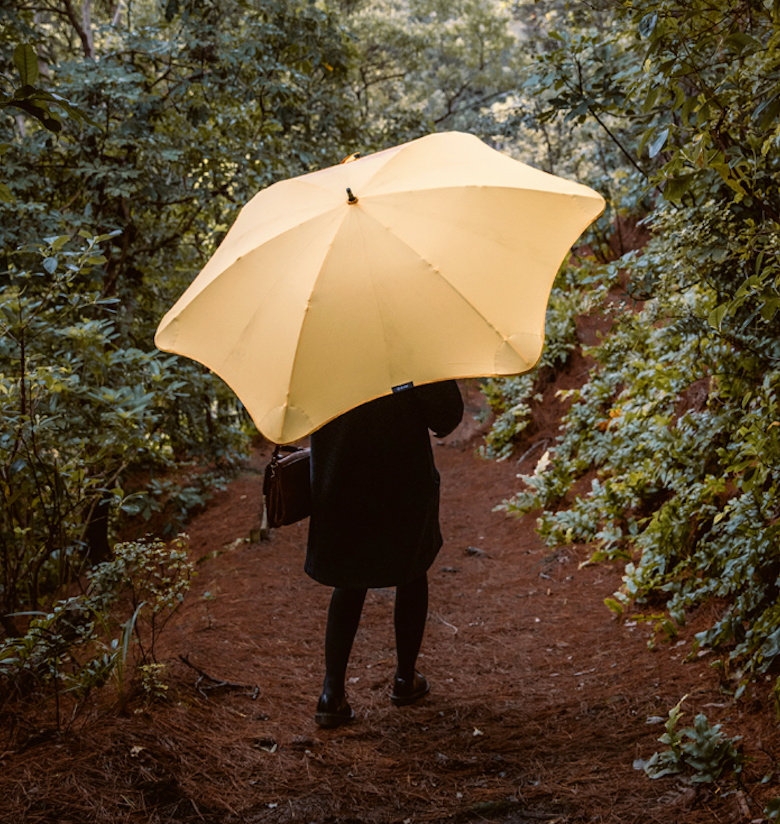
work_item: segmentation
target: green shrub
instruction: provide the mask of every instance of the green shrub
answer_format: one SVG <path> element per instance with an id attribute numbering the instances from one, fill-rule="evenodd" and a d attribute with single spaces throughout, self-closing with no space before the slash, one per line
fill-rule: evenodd
<path id="1" fill-rule="evenodd" d="M 524 478 L 527 488 L 504 506 L 519 515 L 542 507 L 538 530 L 548 544 L 596 542 L 592 560 L 627 559 L 622 588 L 609 603 L 616 612 L 630 603 L 664 608 L 670 619 L 681 624 L 690 609 L 716 597 L 729 605 L 697 638 L 697 644 L 718 647 L 743 666 L 746 676 L 767 670 L 780 654 L 780 557 L 778 543 L 780 464 L 780 412 L 777 399 L 780 372 L 780 282 L 778 264 L 780 216 L 777 61 L 780 54 L 776 9 L 769 4 L 678 2 L 674 0 L 642 0 L 629 6 L 564 14 L 559 31 L 551 31 L 527 79 L 526 92 L 535 94 L 540 131 L 561 120 L 600 129 L 601 137 L 591 144 L 622 182 L 610 188 L 615 212 L 642 214 L 652 240 L 642 249 L 595 268 L 593 276 L 613 294 L 624 291 L 622 305 L 612 298 L 600 308 L 615 321 L 603 342 L 586 350 L 595 362 L 583 387 L 568 394 L 572 402 L 547 465 Z M 572 503 L 563 503 L 575 482 L 594 469 L 597 477 Z"/>
<path id="2" fill-rule="evenodd" d="M 109 524 L 124 512 L 135 514 L 138 498 L 125 493 L 122 484 L 134 469 L 142 468 L 152 476 L 143 494 L 150 512 L 163 498 L 176 504 L 171 522 L 180 524 L 190 507 L 201 505 L 210 485 L 221 482 L 218 476 L 205 474 L 195 488 L 156 481 L 152 472 L 175 469 L 178 455 L 159 423 L 177 397 L 186 395 L 183 384 L 168 373 L 169 356 L 120 345 L 111 309 L 115 301 L 103 298 L 92 272 L 105 261 L 98 248 L 104 237 L 82 239 L 79 246 L 64 235 L 22 250 L 25 255 L 37 253 L 42 264 L 39 271 L 11 269 L 0 279 L 0 464 L 0 617 L 8 633 L 16 631 L 10 614 L 23 609 L 44 609 L 79 572 L 108 556 Z M 90 528 L 102 518 L 104 546 L 90 542 Z"/>
<path id="3" fill-rule="evenodd" d="M 738 778 L 745 762 L 745 758 L 735 744 L 741 737 L 726 738 L 720 731 L 720 725 L 711 726 L 706 716 L 700 713 L 695 717 L 693 726 L 677 730 L 677 724 L 682 714 L 681 707 L 686 695 L 669 713 L 665 733 L 659 738 L 660 742 L 669 746 L 668 750 L 655 753 L 647 762 L 639 761 L 634 766 L 640 766 L 649 777 L 655 779 L 670 775 L 684 775 L 693 783 L 711 783 L 717 781 L 728 771 Z"/>
<path id="4" fill-rule="evenodd" d="M 583 274 L 566 267 L 559 274 L 556 287 L 552 290 L 546 315 L 545 346 L 539 362 L 533 370 L 517 377 L 493 378 L 486 380 L 482 387 L 482 391 L 496 418 L 479 452 L 484 456 L 491 459 L 504 460 L 512 454 L 514 443 L 529 423 L 532 412 L 529 402 L 542 400 L 535 386 L 540 372 L 545 369 L 553 373 L 559 372 L 568 361 L 570 354 L 577 346 L 576 327 L 577 316 L 586 312 L 593 306 L 597 299 L 598 289 L 578 287 L 577 278 L 583 279 Z"/>
<path id="5" fill-rule="evenodd" d="M 89 585 L 86 593 L 56 602 L 49 612 L 25 612 L 15 617 L 30 617 L 26 633 L 6 639 L 0 646 L 0 677 L 5 681 L 3 698 L 34 693 L 54 694 L 58 708 L 63 695 L 69 696 L 77 710 L 94 690 L 113 682 L 118 706 L 124 710 L 128 697 L 127 688 L 135 673 L 140 674 L 140 687 L 154 697 L 164 694 L 155 648 L 163 628 L 181 604 L 189 587 L 194 566 L 186 557 L 186 536 L 181 535 L 168 545 L 160 541 L 137 541 L 116 544 L 112 561 L 102 562 L 88 573 Z"/>

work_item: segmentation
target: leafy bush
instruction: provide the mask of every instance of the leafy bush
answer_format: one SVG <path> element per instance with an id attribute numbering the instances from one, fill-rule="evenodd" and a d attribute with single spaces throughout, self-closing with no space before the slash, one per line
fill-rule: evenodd
<path id="1" fill-rule="evenodd" d="M 780 361 L 780 284 L 777 265 L 780 217 L 778 114 L 780 97 L 774 73 L 779 51 L 776 10 L 766 4 L 679 2 L 675 0 L 642 0 L 629 6 L 557 16 L 565 24 L 552 32 L 527 79 L 526 92 L 536 92 L 539 130 L 558 120 L 597 124 L 603 136 L 595 145 L 620 176 L 623 187 L 611 189 L 616 211 L 642 212 L 653 237 L 646 247 L 595 269 L 602 287 L 624 290 L 623 304 L 605 303 L 601 311 L 613 316 L 612 330 L 602 343 L 585 351 L 596 361 L 583 388 L 570 393 L 571 404 L 548 465 L 525 478 L 527 489 L 507 504 L 517 515 L 542 507 L 538 530 L 550 545 L 575 541 L 598 543 L 592 559 L 628 559 L 623 586 L 610 605 L 662 604 L 672 620 L 682 623 L 688 610 L 715 597 L 730 603 L 715 624 L 697 636 L 697 645 L 720 646 L 750 674 L 767 670 L 780 654 L 780 558 L 777 547 L 780 470 L 780 418 L 777 395 Z M 592 468 L 598 472 L 589 489 L 563 504 L 574 483 Z"/>
<path id="2" fill-rule="evenodd" d="M 169 438 L 158 427 L 173 399 L 184 394 L 184 386 L 169 373 L 170 357 L 121 345 L 116 330 L 116 318 L 109 313 L 116 301 L 102 297 L 93 270 L 105 261 L 98 248 L 104 237 L 84 239 L 79 247 L 63 235 L 22 251 L 39 253 L 42 265 L 39 271 L 10 268 L 0 283 L 0 489 L 0 614 L 7 632 L 14 633 L 13 619 L 5 617 L 22 609 L 38 609 L 84 569 L 104 559 L 108 552 L 107 523 L 123 509 L 132 513 L 135 500 L 121 489 L 124 476 L 136 466 L 170 468 L 176 457 Z M 102 521 L 102 542 L 90 531 Z M 200 504 L 203 494 L 185 503 Z"/>
<path id="3" fill-rule="evenodd" d="M 126 705 L 128 680 L 138 671 L 142 689 L 159 697 L 164 691 L 160 681 L 160 665 L 155 656 L 155 647 L 163 628 L 182 602 L 189 587 L 194 567 L 187 559 L 186 536 L 181 535 L 168 545 L 159 541 L 136 541 L 116 544 L 112 561 L 102 562 L 88 573 L 89 585 L 86 593 L 56 602 L 49 612 L 25 612 L 20 615 L 31 617 L 26 632 L 20 636 L 8 638 L 0 645 L 0 675 L 6 682 L 3 698 L 34 691 L 34 683 L 53 692 L 59 706 L 62 695 L 68 695 L 75 703 L 74 713 L 92 691 L 113 681 L 120 710 Z"/>
<path id="4" fill-rule="evenodd" d="M 691 783 L 709 783 L 717 781 L 726 772 L 732 772 L 736 776 L 740 776 L 745 759 L 735 744 L 741 737 L 726 738 L 720 731 L 720 725 L 711 726 L 706 716 L 700 713 L 695 717 L 693 726 L 677 730 L 678 721 L 683 714 L 681 708 L 686 696 L 669 712 L 665 733 L 657 740 L 669 746 L 668 750 L 655 753 L 647 762 L 639 761 L 634 765 L 642 768 L 648 776 L 654 779 L 669 775 L 688 774 Z"/>
<path id="5" fill-rule="evenodd" d="M 545 327 L 545 346 L 539 362 L 532 371 L 516 377 L 486 379 L 481 389 L 496 417 L 480 451 L 483 456 L 491 459 L 504 460 L 512 454 L 514 443 L 529 423 L 532 411 L 529 402 L 533 400 L 540 401 L 541 397 L 536 388 L 540 371 L 545 370 L 555 374 L 567 363 L 571 352 L 577 346 L 576 329 L 577 316 L 585 313 L 593 306 L 600 291 L 582 287 L 580 283 L 585 278 L 584 274 L 571 267 L 565 267 L 560 274 L 549 300 Z"/>

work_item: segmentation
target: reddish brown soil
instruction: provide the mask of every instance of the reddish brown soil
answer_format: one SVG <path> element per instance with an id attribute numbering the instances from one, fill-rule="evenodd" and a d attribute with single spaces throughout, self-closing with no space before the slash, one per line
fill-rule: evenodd
<path id="1" fill-rule="evenodd" d="M 104 706 L 86 714 L 67 735 L 13 740 L 13 749 L 0 755 L 0 819 L 4 822 L 209 822 L 439 822 L 470 819 L 481 822 L 604 822 L 623 824 L 761 821 L 763 804 L 780 791 L 776 777 L 761 785 L 780 754 L 772 709 L 755 688 L 739 703 L 721 692 L 711 653 L 684 664 L 693 634 L 708 616 L 694 615 L 678 641 L 648 651 L 649 626 L 615 619 L 602 602 L 621 585 L 619 565 L 577 566 L 590 555 L 587 546 L 544 547 L 534 531 L 535 518 L 514 519 L 492 509 L 518 487 L 517 471 L 530 472 L 539 454 L 495 464 L 476 457 L 480 428 L 471 417 L 456 433 L 433 447 L 443 480 L 442 523 L 446 544 L 430 572 L 430 617 L 419 666 L 432 682 L 431 694 L 418 705 L 400 709 L 389 705 L 389 684 L 394 671 L 393 591 L 370 591 L 348 671 L 348 693 L 357 715 L 355 723 L 332 731 L 319 730 L 312 719 L 323 673 L 323 626 L 330 592 L 304 575 L 305 524 L 275 530 L 271 542 L 249 543 L 245 539 L 259 524 L 259 477 L 268 449 L 257 449 L 249 469 L 190 524 L 189 533 L 199 572 L 187 600 L 166 631 L 160 658 L 168 664 L 168 698 L 148 705 L 139 694 L 123 717 Z M 663 727 L 647 720 L 663 715 L 687 693 L 686 722 L 701 710 L 729 735 L 741 734 L 749 757 L 744 792 L 729 777 L 716 786 L 691 785 L 673 777 L 651 781 L 632 764 L 664 747 L 656 741 Z M 556 434 L 558 409 L 552 394 L 537 410 L 533 433 L 516 453 Z M 239 686 L 210 689 L 180 657 L 212 676 Z M 479 397 L 472 389 L 469 402 L 474 412 Z"/>

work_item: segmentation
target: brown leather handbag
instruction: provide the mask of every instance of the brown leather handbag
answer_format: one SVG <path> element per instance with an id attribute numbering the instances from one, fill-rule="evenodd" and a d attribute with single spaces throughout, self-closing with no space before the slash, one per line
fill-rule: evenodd
<path id="1" fill-rule="evenodd" d="M 308 517 L 311 513 L 310 449 L 290 446 L 276 446 L 270 462 L 266 467 L 263 485 L 268 526 L 273 528 L 294 523 Z"/>

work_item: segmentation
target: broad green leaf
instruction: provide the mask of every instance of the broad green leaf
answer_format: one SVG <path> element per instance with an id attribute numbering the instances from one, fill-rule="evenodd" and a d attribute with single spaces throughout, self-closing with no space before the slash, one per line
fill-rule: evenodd
<path id="1" fill-rule="evenodd" d="M 688 126 L 690 122 L 691 113 L 695 109 L 698 102 L 695 97 L 689 97 L 682 106 L 680 113 L 680 118 L 681 116 L 683 126 Z"/>
<path id="2" fill-rule="evenodd" d="M 745 32 L 740 31 L 732 34 L 725 38 L 724 42 L 728 49 L 735 53 L 740 54 L 746 50 L 757 51 L 763 49 L 763 45 L 757 40 Z"/>
<path id="3" fill-rule="evenodd" d="M 34 86 L 38 80 L 39 72 L 37 55 L 33 47 L 30 44 L 24 43 L 16 46 L 14 50 L 13 61 L 20 75 L 22 86 Z"/>
<path id="4" fill-rule="evenodd" d="M 652 128 L 645 131 L 640 141 L 637 151 L 638 156 L 642 157 L 641 156 L 647 143 L 651 140 L 655 133 L 655 129 Z"/>
<path id="5" fill-rule="evenodd" d="M 764 131 L 769 129 L 776 120 L 780 114 L 780 94 L 767 103 L 763 113 L 760 122 L 759 128 Z"/>
<path id="6" fill-rule="evenodd" d="M 669 179 L 666 183 L 663 190 L 664 197 L 672 203 L 679 203 L 684 195 L 690 188 L 697 175 L 693 172 L 688 174 L 682 175 Z"/>
<path id="7" fill-rule="evenodd" d="M 765 302 L 761 309 L 761 315 L 764 320 L 771 321 L 774 316 L 780 308 L 780 298 L 768 298 Z"/>
<path id="8" fill-rule="evenodd" d="M 658 155 L 665 145 L 670 133 L 669 126 L 660 131 L 656 138 L 650 145 L 648 149 L 649 158 L 653 158 Z"/>
<path id="9" fill-rule="evenodd" d="M 16 95 L 13 101 L 14 106 L 26 112 L 33 117 L 40 121 L 45 128 L 53 132 L 59 132 L 62 128 L 61 118 L 58 112 L 51 111 L 43 98 L 36 95 Z"/>
<path id="10" fill-rule="evenodd" d="M 649 38 L 657 26 L 658 16 L 657 12 L 652 12 L 652 13 L 645 15 L 641 20 L 638 27 L 640 35 L 644 38 Z"/>
<path id="11" fill-rule="evenodd" d="M 728 309 L 728 304 L 722 304 L 713 310 L 708 317 L 708 322 L 714 329 L 720 329 L 722 321 Z"/>
<path id="12" fill-rule="evenodd" d="M 672 111 L 679 109 L 685 103 L 686 97 L 684 92 L 680 85 L 675 84 L 674 88 L 674 92 L 675 98 L 674 102 L 672 106 Z"/>
<path id="13" fill-rule="evenodd" d="M 652 110 L 652 109 L 655 104 L 661 90 L 657 85 L 650 88 L 642 105 L 642 111 L 646 113 Z"/>

